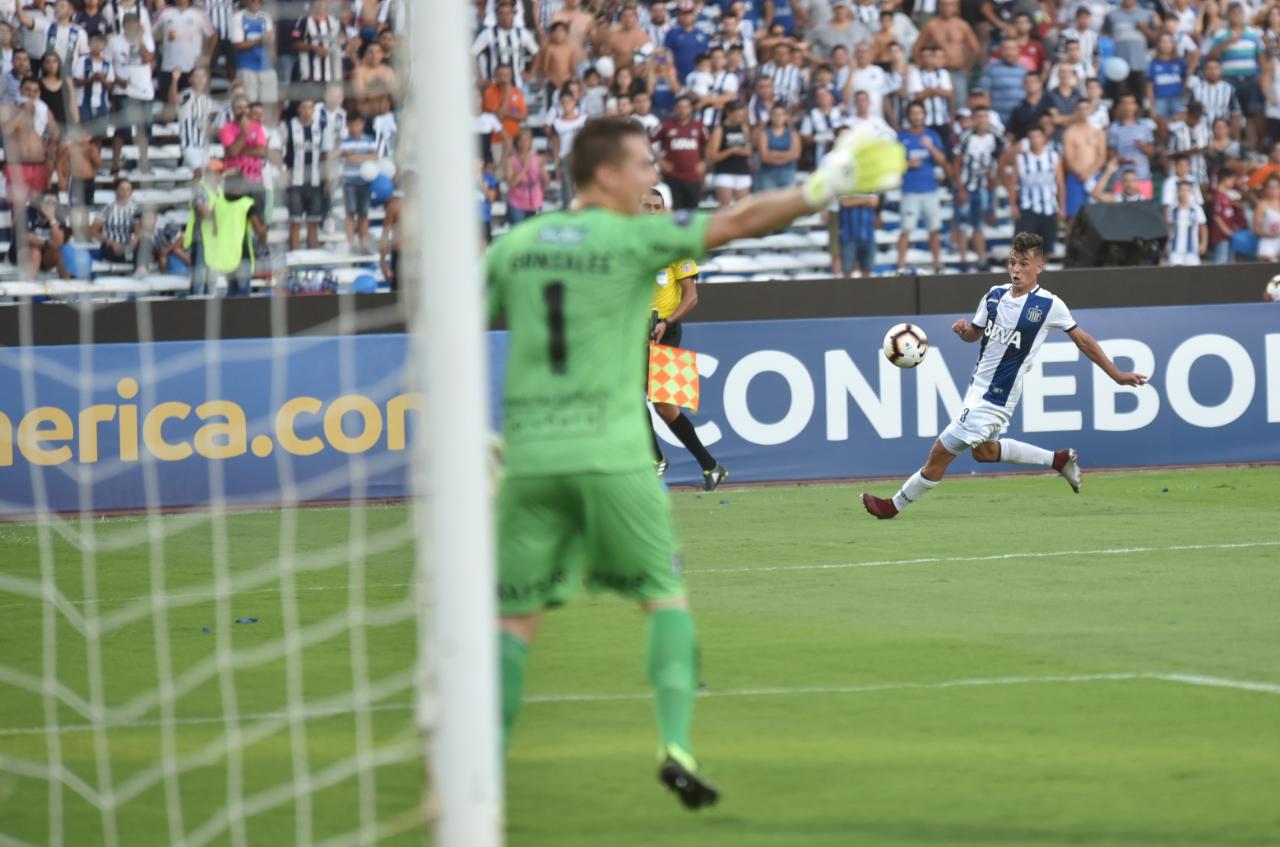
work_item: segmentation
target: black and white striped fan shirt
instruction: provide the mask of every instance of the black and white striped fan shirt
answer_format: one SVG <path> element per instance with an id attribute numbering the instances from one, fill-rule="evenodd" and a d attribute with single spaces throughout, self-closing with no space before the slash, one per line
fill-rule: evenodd
<path id="1" fill-rule="evenodd" d="M 971 193 L 989 190 L 992 186 L 992 177 L 997 162 L 1006 145 L 1003 138 L 990 131 L 982 134 L 969 130 L 962 135 L 956 146 L 955 153 L 960 162 L 960 179 L 966 190 Z"/>
<path id="2" fill-rule="evenodd" d="M 1200 77 L 1193 77 L 1189 82 L 1191 97 L 1202 104 L 1204 111 L 1203 119 L 1210 125 L 1219 118 L 1231 119 L 1229 117 L 1242 113 L 1234 87 L 1224 79 L 1212 84 Z"/>
<path id="3" fill-rule="evenodd" d="M 707 95 L 712 96 L 719 96 L 729 93 L 735 93 L 739 90 L 737 78 L 732 72 L 726 71 L 712 74 L 712 82 Z M 712 106 L 708 106 L 702 109 L 701 118 L 703 125 L 707 128 L 708 132 L 720 122 L 722 110 Z"/>
<path id="4" fill-rule="evenodd" d="M 135 227 L 141 216 L 140 208 L 137 203 L 131 201 L 123 206 L 113 202 L 104 206 L 100 211 L 99 215 L 103 223 L 103 234 L 105 239 L 127 246 L 134 236 Z"/>
<path id="5" fill-rule="evenodd" d="M 1017 157 L 1017 166 L 1019 181 L 1019 209 L 1043 215 L 1056 215 L 1059 208 L 1057 169 L 1060 158 L 1057 152 L 1047 146 L 1038 156 L 1028 149 L 1019 153 Z"/>
<path id="6" fill-rule="evenodd" d="M 866 26 L 870 31 L 875 32 L 879 31 L 880 9 L 879 4 L 872 2 L 865 3 L 855 2 L 852 6 L 856 19 Z"/>
<path id="7" fill-rule="evenodd" d="M 492 79 L 498 67 L 503 64 L 509 64 L 513 67 L 515 85 L 519 86 L 522 82 L 524 73 L 539 50 L 538 42 L 529 30 L 519 26 L 515 26 L 506 29 L 494 26 L 481 29 L 472 46 L 472 54 L 478 59 L 481 78 Z"/>
<path id="8" fill-rule="evenodd" d="M 911 99 L 916 99 L 919 93 L 927 89 L 938 89 L 953 90 L 950 74 L 946 69 L 926 70 L 913 68 L 908 75 L 908 94 Z M 933 95 L 922 100 L 925 111 L 925 125 L 931 127 L 943 126 L 951 122 L 950 101 L 948 97 Z"/>
<path id="9" fill-rule="evenodd" d="M 1169 235 L 1168 250 L 1171 264 L 1184 265 L 1200 263 L 1201 248 L 1199 238 L 1201 225 L 1207 224 L 1207 218 L 1202 207 L 1194 202 L 1188 207 L 1176 206 L 1169 210 Z"/>
<path id="10" fill-rule="evenodd" d="M 293 187 L 303 187 L 318 188 L 324 185 L 324 173 L 323 160 L 326 150 L 324 142 L 324 131 L 315 120 L 305 125 L 295 116 L 288 124 L 284 152 L 284 160 L 289 172 L 289 185 Z"/>
<path id="11" fill-rule="evenodd" d="M 800 103 L 805 87 L 805 80 L 802 71 L 793 64 L 779 66 L 772 62 L 761 67 L 760 73 L 773 79 L 775 98 L 789 108 L 793 107 Z"/>
<path id="12" fill-rule="evenodd" d="M 1167 151 L 1171 157 L 1191 150 L 1207 148 L 1212 138 L 1210 122 L 1202 116 L 1196 125 L 1192 126 L 1181 120 L 1171 122 L 1168 127 L 1169 135 Z M 1190 175 L 1198 185 L 1208 185 L 1208 171 L 1204 156 L 1201 152 L 1189 156 L 1191 168 Z M 1169 166 L 1172 170 L 1172 159 Z"/>
<path id="13" fill-rule="evenodd" d="M 308 15 L 299 22 L 303 43 L 313 47 L 326 47 L 329 52 L 327 57 L 308 52 L 299 52 L 298 56 L 300 79 L 305 82 L 332 82 L 341 80 L 342 46 L 346 31 L 333 15 L 318 19 Z"/>
<path id="14" fill-rule="evenodd" d="M 917 0 L 914 4 L 912 12 L 913 16 L 928 15 L 932 16 L 938 14 L 938 0 Z"/>
<path id="15" fill-rule="evenodd" d="M 204 0 L 205 11 L 220 40 L 228 40 L 230 36 L 231 19 L 235 11 L 236 0 Z"/>
<path id="16" fill-rule="evenodd" d="M 206 148 L 209 143 L 211 120 L 216 107 L 208 94 L 197 94 L 189 88 L 182 93 L 177 115 L 178 117 L 180 146 L 183 151 Z"/>
<path id="17" fill-rule="evenodd" d="M 815 161 L 820 161 L 830 148 L 835 136 L 836 131 L 847 124 L 846 118 L 840 106 L 834 106 L 829 113 L 824 114 L 816 105 L 805 113 L 800 125 L 800 135 L 805 136 L 812 136 L 814 140 L 814 151 Z"/>

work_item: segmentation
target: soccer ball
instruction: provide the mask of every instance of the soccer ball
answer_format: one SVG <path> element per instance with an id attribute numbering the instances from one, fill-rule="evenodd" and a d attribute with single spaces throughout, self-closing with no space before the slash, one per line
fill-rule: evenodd
<path id="1" fill-rule="evenodd" d="M 900 323 L 890 328 L 883 340 L 883 352 L 890 362 L 900 368 L 914 368 L 922 362 L 928 350 L 927 334 L 919 327 L 909 323 Z"/>
<path id="2" fill-rule="evenodd" d="M 1280 274 L 1272 278 L 1268 283 L 1265 289 L 1264 296 L 1264 300 L 1268 300 L 1276 303 L 1280 303 Z"/>

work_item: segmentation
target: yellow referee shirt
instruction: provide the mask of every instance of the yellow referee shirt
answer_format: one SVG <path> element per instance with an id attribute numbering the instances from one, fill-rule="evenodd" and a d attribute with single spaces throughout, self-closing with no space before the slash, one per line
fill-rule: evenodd
<path id="1" fill-rule="evenodd" d="M 650 309 L 657 311 L 659 319 L 665 319 L 675 312 L 681 302 L 683 288 L 680 281 L 698 276 L 700 270 L 693 259 L 684 259 L 671 264 L 657 274 L 655 292 Z"/>

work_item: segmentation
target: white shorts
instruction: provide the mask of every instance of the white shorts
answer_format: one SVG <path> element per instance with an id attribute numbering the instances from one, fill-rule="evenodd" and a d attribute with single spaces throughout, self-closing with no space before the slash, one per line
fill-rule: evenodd
<path id="1" fill-rule="evenodd" d="M 941 207 L 938 195 L 935 191 L 926 193 L 902 193 L 900 205 L 902 230 L 908 233 L 913 230 L 922 222 L 925 230 L 929 232 L 939 231 L 941 224 Z"/>
<path id="2" fill-rule="evenodd" d="M 1257 255 L 1260 260 L 1264 258 L 1274 260 L 1280 257 L 1280 238 L 1267 237 L 1258 239 Z"/>
<path id="3" fill-rule="evenodd" d="M 749 174 L 715 174 L 712 179 L 712 187 L 717 189 L 722 188 L 740 191 L 750 190 L 752 186 L 752 176 Z"/>
<path id="4" fill-rule="evenodd" d="M 279 100 L 278 85 L 278 78 L 275 69 L 259 71 L 240 69 L 236 78 L 245 85 L 245 93 L 251 103 L 258 102 L 268 105 L 274 104 Z"/>
<path id="5" fill-rule="evenodd" d="M 968 449 L 989 442 L 996 441 L 1002 433 L 1007 430 L 1011 417 L 1012 410 L 980 400 L 970 403 L 966 399 L 966 405 L 957 417 L 939 434 L 939 439 L 945 449 L 954 454 L 958 455 Z"/>

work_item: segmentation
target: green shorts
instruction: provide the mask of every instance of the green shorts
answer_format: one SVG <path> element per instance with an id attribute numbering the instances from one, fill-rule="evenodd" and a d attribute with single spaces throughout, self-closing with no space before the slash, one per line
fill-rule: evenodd
<path id="1" fill-rule="evenodd" d="M 684 588 L 669 495 L 651 469 L 630 472 L 506 478 L 502 481 L 497 506 L 499 608 L 502 615 L 523 615 L 564 604 L 577 596 L 584 581 L 592 592 L 606 589 L 638 601 L 656 601 L 683 597 Z"/>

